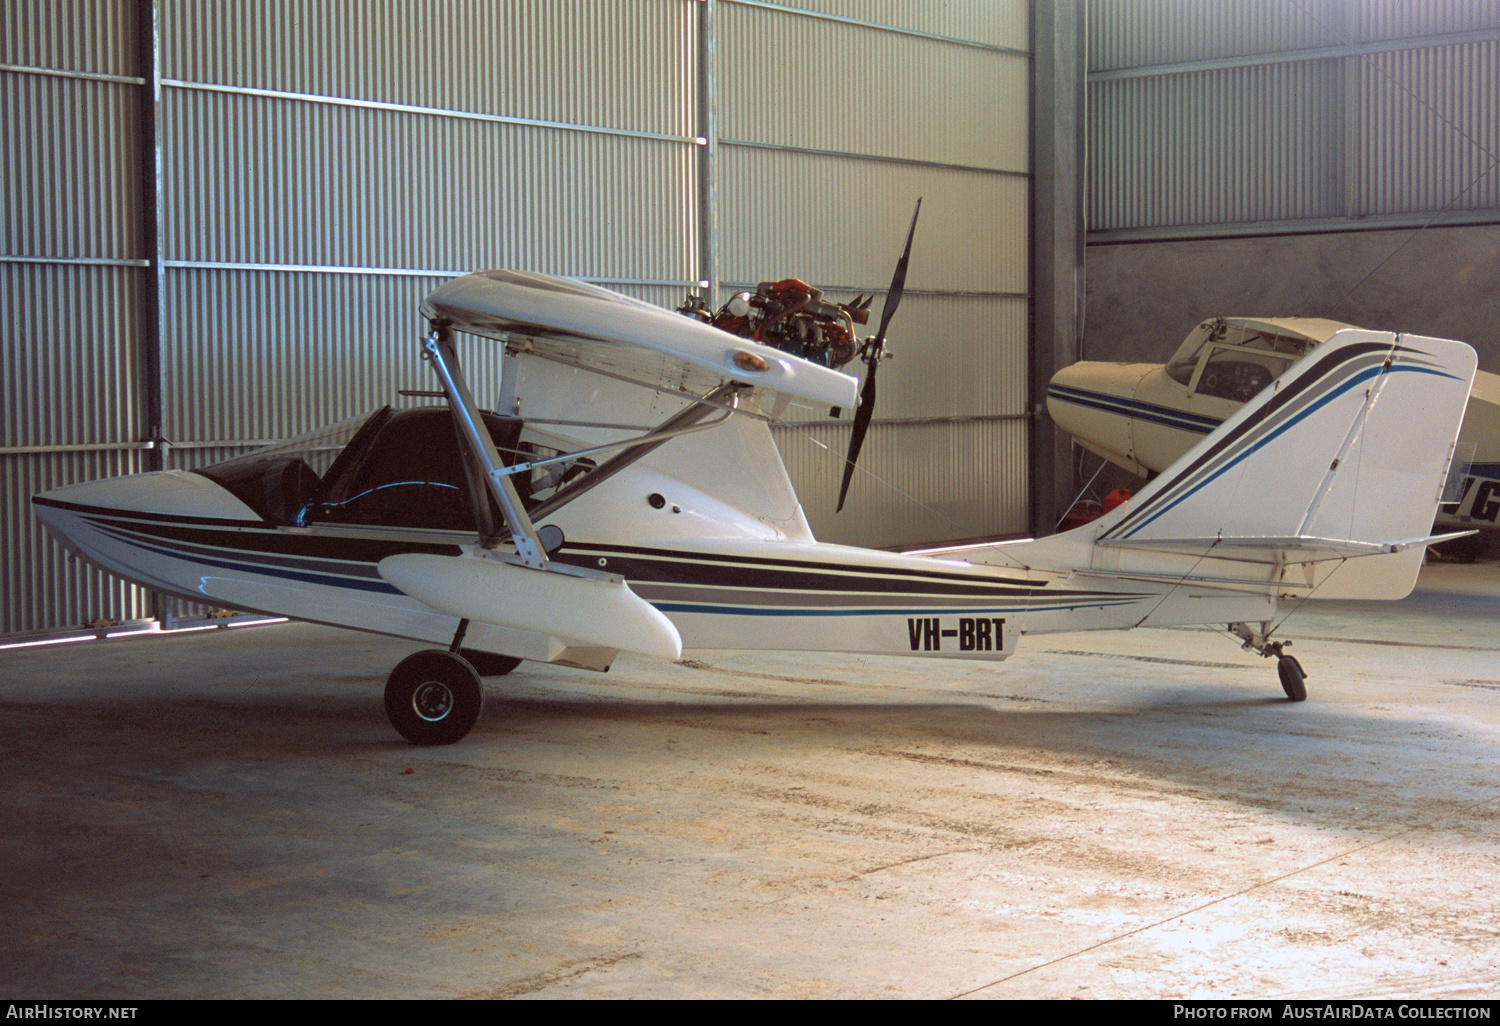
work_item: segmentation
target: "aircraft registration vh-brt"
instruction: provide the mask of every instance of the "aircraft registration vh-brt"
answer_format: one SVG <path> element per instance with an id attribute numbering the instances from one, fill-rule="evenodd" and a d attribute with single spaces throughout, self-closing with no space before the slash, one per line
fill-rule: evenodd
<path id="1" fill-rule="evenodd" d="M 814 347 L 807 358 L 577 280 L 492 269 L 441 285 L 423 304 L 431 329 L 421 346 L 447 404 L 376 412 L 197 472 L 170 470 L 80 484 L 33 497 L 38 516 L 75 551 L 124 579 L 190 600 L 397 636 L 440 646 L 408 656 L 389 676 L 384 703 L 394 728 L 417 745 L 457 742 L 480 717 L 484 675 L 508 672 L 523 658 L 602 671 L 623 651 L 673 661 L 686 649 L 830 650 L 923 658 L 1005 659 L 1023 634 L 1193 624 L 1225 624 L 1253 648 L 1275 658 L 1288 697 L 1305 698 L 1304 671 L 1269 635 L 1279 602 L 1318 594 L 1395 599 L 1413 588 L 1475 368 L 1474 350 L 1458 342 L 1366 331 L 1343 332 L 1226 420 L 1125 505 L 1081 528 L 1042 539 L 973 545 L 938 558 L 816 542 L 768 429 L 791 410 L 853 408 L 859 384 Z M 480 408 L 460 366 L 458 340 L 504 348 L 493 411 Z M 879 334 L 857 348 L 873 374 L 900 285 L 893 285 Z M 842 307 L 851 332 L 859 304 Z"/>

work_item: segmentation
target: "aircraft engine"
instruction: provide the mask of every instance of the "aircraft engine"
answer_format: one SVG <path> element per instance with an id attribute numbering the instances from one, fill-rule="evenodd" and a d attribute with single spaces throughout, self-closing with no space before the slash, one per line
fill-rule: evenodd
<path id="1" fill-rule="evenodd" d="M 711 313 L 701 297 L 690 295 L 678 311 L 735 335 L 761 343 L 830 368 L 839 368 L 854 358 L 858 347 L 853 325 L 867 323 L 871 297 L 858 297 L 851 303 L 838 304 L 825 301 L 821 291 L 798 279 L 788 278 L 780 281 L 760 283 L 754 293 L 742 292 L 735 295 L 716 313 Z"/>

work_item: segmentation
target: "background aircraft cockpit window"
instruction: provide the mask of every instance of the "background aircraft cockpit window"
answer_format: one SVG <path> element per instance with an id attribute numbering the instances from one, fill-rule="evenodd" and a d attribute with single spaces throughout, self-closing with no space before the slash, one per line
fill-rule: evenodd
<path id="1" fill-rule="evenodd" d="M 1229 323 L 1217 320 L 1203 322 L 1185 340 L 1165 366 L 1165 374 L 1184 386 L 1191 386 L 1194 374 L 1206 351 L 1211 346 L 1214 352 L 1203 372 L 1206 379 L 1211 370 L 1227 358 L 1225 352 L 1239 352 L 1245 355 L 1239 358 L 1248 364 L 1262 366 L 1269 374 L 1264 384 L 1280 375 L 1292 361 L 1304 355 L 1314 343 L 1307 339 L 1270 333 L 1241 324 Z M 1227 375 L 1220 370 L 1210 383 L 1200 382 L 1194 392 L 1233 399 L 1243 393 L 1250 380 L 1262 377 L 1258 372 L 1248 371 Z M 1246 401 L 1248 395 L 1236 401 Z"/>
<path id="2" fill-rule="evenodd" d="M 1283 336 L 1261 336 L 1270 348 L 1279 353 L 1288 354 L 1295 358 L 1299 358 L 1307 353 L 1312 344 L 1306 339 Z"/>
<path id="3" fill-rule="evenodd" d="M 1242 403 L 1247 402 L 1271 383 L 1291 362 L 1291 358 L 1259 347 L 1241 347 L 1219 346 L 1209 359 L 1197 383 L 1196 394 L 1220 398 Z"/>
<path id="4" fill-rule="evenodd" d="M 1199 381 L 1197 390 L 1198 394 L 1242 402 L 1248 401 L 1271 381 L 1271 375 L 1265 368 L 1258 365 L 1223 357 L 1210 360 Z"/>
<path id="5" fill-rule="evenodd" d="M 1228 329 L 1221 319 L 1216 318 L 1199 324 L 1182 343 L 1167 364 L 1165 370 L 1169 377 L 1183 385 L 1190 385 L 1194 373 L 1207 346 L 1224 338 Z"/>
<path id="6" fill-rule="evenodd" d="M 1204 342 L 1200 341 L 1190 348 L 1186 345 L 1180 348 L 1166 366 L 1165 370 L 1168 376 L 1182 385 L 1189 385 L 1199 360 L 1202 348 Z"/>

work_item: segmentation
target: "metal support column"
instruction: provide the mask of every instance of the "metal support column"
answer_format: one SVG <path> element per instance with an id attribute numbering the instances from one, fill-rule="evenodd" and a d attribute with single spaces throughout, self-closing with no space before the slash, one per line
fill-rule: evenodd
<path id="1" fill-rule="evenodd" d="M 144 81 L 140 109 L 140 209 L 142 236 L 148 268 L 141 296 L 142 322 L 142 346 L 141 359 L 144 389 L 145 441 L 153 443 L 147 454 L 148 470 L 165 469 L 162 446 L 163 395 L 161 348 L 162 307 L 164 296 L 164 271 L 162 245 L 162 152 L 160 136 L 162 81 L 160 63 L 161 55 L 158 0 L 137 0 L 138 57 Z"/>
<path id="2" fill-rule="evenodd" d="M 717 253 L 718 177 L 718 125 L 716 59 L 717 49 L 716 0 L 703 0 L 698 5 L 698 32 L 696 114 L 695 129 L 699 139 L 697 167 L 698 259 L 698 272 L 710 309 L 717 309 L 720 302 L 720 278 Z"/>
<path id="3" fill-rule="evenodd" d="M 1082 358 L 1085 275 L 1084 173 L 1086 153 L 1086 20 L 1083 0 L 1036 0 L 1032 7 L 1033 53 L 1031 255 L 1031 350 L 1029 364 L 1029 407 L 1032 413 L 1030 449 L 1031 532 L 1038 537 L 1052 533 L 1072 487 L 1071 443 L 1045 415 L 1046 388 L 1054 372 Z"/>
<path id="4" fill-rule="evenodd" d="M 148 443 L 145 459 L 146 469 L 154 471 L 167 468 L 163 429 L 162 312 L 165 288 L 162 200 L 163 164 L 160 132 L 162 86 L 160 16 L 158 0 L 137 0 L 137 58 L 143 81 L 140 102 L 140 136 L 139 167 L 141 234 L 147 266 L 140 290 L 141 328 L 140 368 L 144 392 L 144 427 L 142 440 Z M 175 625 L 171 597 L 152 591 L 151 612 L 165 629 Z"/>

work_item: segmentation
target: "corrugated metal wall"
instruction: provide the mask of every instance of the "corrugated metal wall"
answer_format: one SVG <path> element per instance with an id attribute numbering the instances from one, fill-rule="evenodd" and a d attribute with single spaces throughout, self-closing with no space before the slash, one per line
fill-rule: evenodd
<path id="1" fill-rule="evenodd" d="M 38 527 L 29 510 L 31 494 L 71 482 L 144 470 L 144 428 L 140 384 L 140 307 L 146 274 L 138 198 L 140 83 L 135 44 L 135 4 L 129 0 L 17 0 L 0 5 L 0 103 L 6 188 L 0 215 L 0 369 L 0 625 L 0 632 L 30 631 L 97 620 L 131 621 L 149 615 L 140 590 L 73 560 Z"/>
<path id="2" fill-rule="evenodd" d="M 1090 5 L 1090 242 L 1217 236 L 1243 231 L 1333 231 L 1357 228 L 1500 222 L 1500 1 L 1474 0 L 1416 4 L 1393 0 L 1234 0 L 1207 5 L 1197 0 L 1095 0 Z"/>
<path id="3" fill-rule="evenodd" d="M 749 287 L 764 279 L 794 275 L 843 297 L 886 290 L 917 198 L 924 198 L 904 300 L 890 331 L 895 358 L 882 369 L 876 417 L 842 514 L 833 514 L 851 420 L 777 428 L 777 438 L 815 533 L 821 538 L 873 545 L 909 544 L 1024 531 L 1028 520 L 1026 391 L 1028 199 L 1029 5 L 1022 3 L 935 5 L 824 2 L 794 5 L 722 4 L 716 73 L 720 140 L 718 185 L 719 275 L 729 287 Z"/>
<path id="4" fill-rule="evenodd" d="M 5 587 L 0 633 L 26 633 L 149 615 L 146 596 L 103 575 L 69 564 L 33 523 L 27 498 L 45 487 L 147 468 L 147 395 L 158 351 L 166 467 L 195 467 L 394 399 L 396 388 L 431 386 L 416 353 L 419 299 L 443 278 L 479 267 L 514 266 L 582 277 L 667 305 L 702 280 L 729 286 L 793 274 L 847 293 L 885 290 L 915 196 L 926 196 L 906 299 L 891 336 L 900 358 L 883 371 L 881 404 L 847 511 L 831 520 L 846 425 L 782 428 L 779 437 L 816 527 L 826 536 L 880 545 L 1022 531 L 1026 522 L 1026 446 L 1028 6 L 1023 0 L 941 6 L 862 0 L 775 4 L 736 0 L 594 0 L 438 3 L 379 0 L 304 5 L 264 0 L 9 0 L 0 12 L 7 191 L 0 251 L 6 369 L 0 475 Z M 153 187 L 144 175 L 152 127 L 161 150 L 158 239 L 152 244 Z M 160 342 L 144 300 L 160 294 Z M 160 104 L 144 103 L 153 74 L 161 82 Z M 156 26 L 156 66 L 142 44 Z"/>

